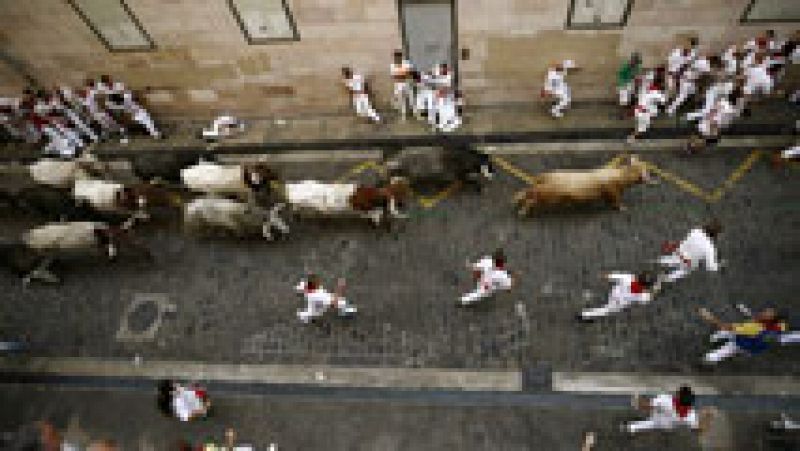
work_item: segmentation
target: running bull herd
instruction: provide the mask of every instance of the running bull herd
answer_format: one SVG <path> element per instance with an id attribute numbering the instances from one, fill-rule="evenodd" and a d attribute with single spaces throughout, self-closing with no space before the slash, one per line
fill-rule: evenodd
<path id="1" fill-rule="evenodd" d="M 121 252 L 152 259 L 151 251 L 134 234 L 134 226 L 162 209 L 181 209 L 184 228 L 187 232 L 202 235 L 227 234 L 242 238 L 260 238 L 271 240 L 287 236 L 291 230 L 283 216 L 288 213 L 293 220 L 323 216 L 363 218 L 376 226 L 391 226 L 391 221 L 407 218 L 404 210 L 412 193 L 411 184 L 429 179 L 456 181 L 479 188 L 494 177 L 489 156 L 465 144 L 444 146 L 434 153 L 437 164 L 416 164 L 400 149 L 385 160 L 384 181 L 375 185 L 308 180 L 282 181 L 274 170 L 265 163 L 223 164 L 202 158 L 198 152 L 132 158 L 130 165 L 138 179 L 133 183 L 116 180 L 109 163 L 98 161 L 92 154 L 76 160 L 41 159 L 26 166 L 27 183 L 0 189 L 0 200 L 14 210 L 45 217 L 48 222 L 25 231 L 19 239 L 0 243 L 0 257 L 5 266 L 19 275 L 26 285 L 35 280 L 54 284 L 61 280 L 49 269 L 54 261 L 79 257 L 116 259 Z M 633 155 L 617 166 L 586 170 L 559 170 L 537 175 L 530 186 L 515 197 L 514 203 L 520 216 L 530 215 L 537 207 L 602 200 L 622 210 L 621 193 L 631 185 L 650 180 L 645 167 Z"/>

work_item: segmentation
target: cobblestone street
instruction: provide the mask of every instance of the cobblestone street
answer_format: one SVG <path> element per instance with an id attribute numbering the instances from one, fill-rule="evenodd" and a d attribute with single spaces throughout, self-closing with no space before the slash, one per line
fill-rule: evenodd
<path id="1" fill-rule="evenodd" d="M 157 257 L 153 265 L 130 258 L 108 266 L 92 262 L 59 268 L 65 281 L 61 287 L 34 286 L 27 289 L 6 273 L 0 280 L 6 294 L 0 327 L 6 337 L 29 336 L 36 355 L 111 357 L 253 363 L 316 363 L 320 364 L 607 371 L 696 371 L 710 331 L 695 314 L 702 305 L 733 321 L 741 316 L 733 307 L 740 302 L 755 308 L 772 304 L 786 310 L 797 325 L 798 219 L 796 167 L 778 173 L 768 166 L 768 155 L 753 156 L 752 149 L 718 151 L 688 159 L 669 152 L 645 152 L 641 158 L 701 189 L 688 189 L 661 177 L 660 184 L 635 186 L 624 195 L 627 211 L 619 212 L 602 205 L 542 212 L 529 219 L 517 219 L 509 201 L 525 183 L 505 169 L 498 169 L 498 179 L 480 194 L 464 189 L 454 191 L 429 208 L 415 204 L 410 219 L 387 232 L 356 221 L 311 219 L 295 223 L 289 240 L 275 243 L 186 237 L 172 217 L 145 225 L 138 231 Z M 664 240 L 681 239 L 688 229 L 715 215 L 726 226 L 718 247 L 728 266 L 719 274 L 699 272 L 669 288 L 653 303 L 591 324 L 576 323 L 573 316 L 584 306 L 603 303 L 607 288 L 599 278 L 602 271 L 650 268 Z M 301 303 L 292 286 L 308 270 L 319 272 L 329 285 L 339 276 L 348 279 L 348 297 L 361 308 L 356 319 L 331 321 L 321 326 L 302 326 L 294 316 Z M 470 273 L 463 269 L 466 258 L 474 259 L 502 245 L 511 267 L 523 275 L 516 289 L 468 310 L 455 307 L 459 294 L 471 288 Z M 152 341 L 135 344 L 115 339 L 128 306 L 142 293 L 159 293 L 176 311 L 166 313 Z M 498 158 L 529 175 L 556 168 L 589 168 L 605 164 L 621 153 L 611 146 L 607 152 L 503 156 Z M 800 374 L 796 349 L 784 347 L 753 359 L 739 359 L 719 366 L 717 373 Z M 755 160 L 716 202 L 708 203 L 701 195 L 711 193 L 749 159 Z M 345 175 L 356 163 L 335 163 L 316 168 L 331 180 Z M 2 235 L 9 237 L 38 220 L 32 217 L 0 223 Z M 157 313 L 143 309 L 133 313 L 128 326 L 145 328 Z M 368 168 L 353 178 L 375 177 Z"/>

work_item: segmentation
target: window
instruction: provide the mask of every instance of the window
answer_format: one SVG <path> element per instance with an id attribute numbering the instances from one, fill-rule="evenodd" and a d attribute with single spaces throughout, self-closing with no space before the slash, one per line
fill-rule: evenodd
<path id="1" fill-rule="evenodd" d="M 228 0 L 229 5 L 249 44 L 260 44 L 278 41 L 292 41 L 300 39 L 291 13 L 285 0 Z"/>
<path id="2" fill-rule="evenodd" d="M 580 29 L 593 29 L 614 28 L 623 27 L 626 23 L 634 0 L 571 0 L 568 13 L 567 28 Z"/>
<path id="3" fill-rule="evenodd" d="M 155 46 L 153 42 L 136 19 L 130 9 L 123 0 L 67 0 L 77 13 L 110 51 L 133 51 L 152 50 Z"/>
<path id="4" fill-rule="evenodd" d="M 752 0 L 746 8 L 741 18 L 741 22 L 796 22 L 800 21 L 800 1 L 782 0 Z"/>

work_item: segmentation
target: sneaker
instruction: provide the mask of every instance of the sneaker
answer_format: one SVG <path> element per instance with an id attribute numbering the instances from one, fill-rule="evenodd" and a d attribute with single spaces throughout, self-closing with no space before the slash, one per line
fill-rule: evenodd
<path id="1" fill-rule="evenodd" d="M 127 145 L 129 143 L 129 139 L 127 138 L 121 138 L 120 140 L 120 144 L 125 145 Z"/>

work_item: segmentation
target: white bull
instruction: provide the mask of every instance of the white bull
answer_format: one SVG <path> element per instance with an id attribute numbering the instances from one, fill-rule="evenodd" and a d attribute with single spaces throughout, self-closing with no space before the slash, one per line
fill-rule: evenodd
<path id="1" fill-rule="evenodd" d="M 218 229 L 230 231 L 238 236 L 254 235 L 259 233 L 268 240 L 274 240 L 273 229 L 282 234 L 289 234 L 289 228 L 278 214 L 285 204 L 277 204 L 271 210 L 266 210 L 260 207 L 224 198 L 205 197 L 196 199 L 185 206 L 184 217 L 185 224 L 188 228 L 196 230 L 207 229 Z"/>
<path id="2" fill-rule="evenodd" d="M 275 179 L 274 173 L 269 168 L 262 164 L 248 165 L 224 165 L 205 161 L 201 161 L 196 164 L 181 170 L 181 180 L 189 190 L 211 195 L 231 195 L 247 199 L 252 193 L 254 189 L 259 189 L 268 185 L 270 181 Z"/>
<path id="3" fill-rule="evenodd" d="M 304 212 L 311 212 L 322 215 L 354 215 L 371 219 L 376 225 L 380 223 L 386 210 L 390 218 L 401 218 L 405 216 L 398 210 L 398 204 L 402 203 L 409 191 L 408 184 L 402 177 L 393 178 L 391 183 L 381 188 L 370 187 L 349 183 L 326 183 L 310 180 L 283 184 L 283 198 L 295 211 Z"/>
<path id="4" fill-rule="evenodd" d="M 58 282 L 59 278 L 48 269 L 54 259 L 103 255 L 109 260 L 115 260 L 121 246 L 126 245 L 142 252 L 148 259 L 152 259 L 150 252 L 143 246 L 137 243 L 128 234 L 128 230 L 133 224 L 134 220 L 130 219 L 120 226 L 116 226 L 97 221 L 84 221 L 49 223 L 32 229 L 24 233 L 18 242 L 0 245 L 3 263 L 23 275 L 23 282 L 27 284 L 36 279 L 52 283 Z"/>
<path id="5" fill-rule="evenodd" d="M 95 161 L 92 156 L 82 160 L 40 159 L 28 166 L 29 173 L 35 182 L 39 184 L 60 188 L 68 189 L 72 187 L 75 181 L 81 179 L 91 178 L 93 174 L 98 172 L 97 166 L 102 164 Z"/>
<path id="6" fill-rule="evenodd" d="M 23 234 L 22 241 L 31 250 L 44 254 L 66 254 L 71 255 L 93 253 L 102 248 L 110 260 L 117 256 L 117 244 L 110 232 L 112 227 L 103 222 L 81 221 L 76 222 L 51 223 L 34 228 Z"/>
<path id="7" fill-rule="evenodd" d="M 124 185 L 115 182 L 93 179 L 88 179 L 84 180 L 75 180 L 72 192 L 74 198 L 79 201 L 84 201 L 100 211 L 115 211 L 118 209 L 117 205 L 119 197 L 124 189 Z"/>

